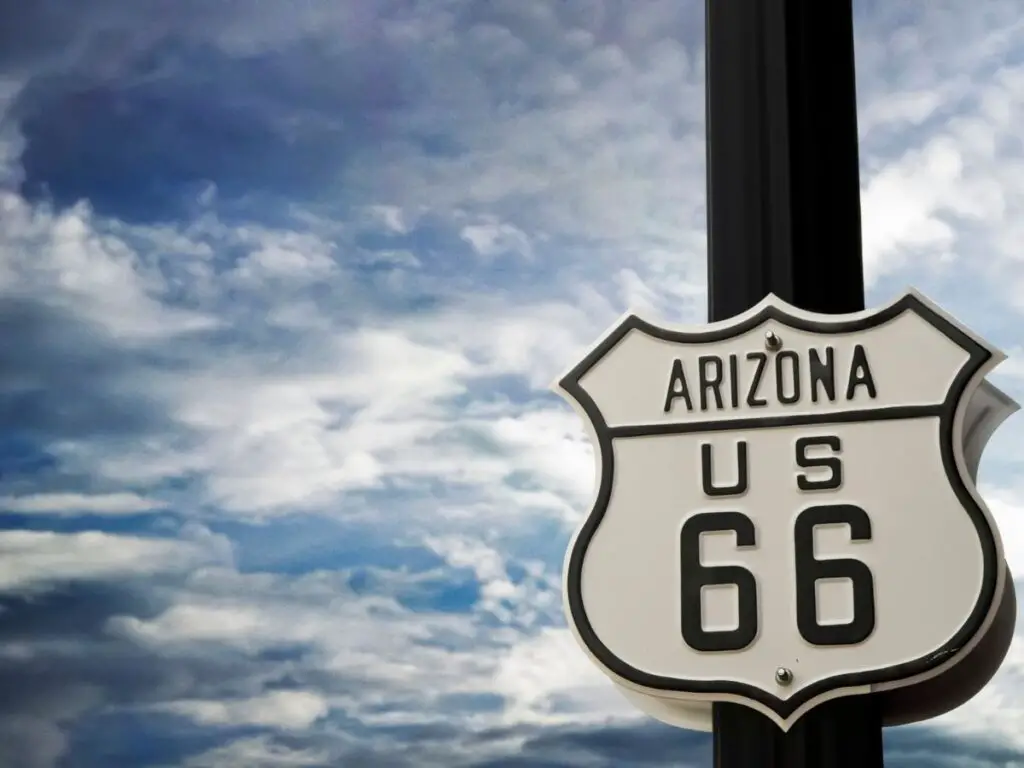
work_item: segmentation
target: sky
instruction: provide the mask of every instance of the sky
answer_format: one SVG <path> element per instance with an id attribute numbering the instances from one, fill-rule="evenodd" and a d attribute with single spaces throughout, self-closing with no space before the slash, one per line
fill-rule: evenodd
<path id="1" fill-rule="evenodd" d="M 446 768 L 710 766 L 710 736 L 663 726 L 636 713 L 577 648 L 562 614 L 561 558 L 591 499 L 595 463 L 581 420 L 548 386 L 628 308 L 668 323 L 702 323 L 705 313 L 703 2 L 675 0 L 279 0 L 0 0 L 0 471 L 0 765 L 21 768 Z M 991 381 L 1024 401 L 1024 23 L 1016 0 L 859 0 L 855 3 L 864 252 L 869 305 L 883 305 L 912 284 L 1010 355 Z M 1024 644 L 1018 638 L 995 680 L 969 704 L 930 723 L 885 731 L 890 768 L 1007 768 L 1024 766 Z M 980 488 L 1003 533 L 1007 561 L 1024 596 L 1024 415 L 1003 424 L 981 464 Z"/>

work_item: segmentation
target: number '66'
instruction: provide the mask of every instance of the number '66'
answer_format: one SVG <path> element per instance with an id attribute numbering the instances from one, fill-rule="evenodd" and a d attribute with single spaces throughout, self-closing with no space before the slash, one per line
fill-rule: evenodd
<path id="1" fill-rule="evenodd" d="M 794 523 L 795 594 L 798 631 L 805 641 L 814 646 L 842 646 L 860 643 L 870 636 L 875 627 L 874 579 L 866 563 L 851 558 L 815 559 L 813 543 L 815 526 L 847 524 L 853 541 L 871 540 L 872 530 L 870 518 L 862 508 L 852 504 L 835 503 L 810 506 L 799 512 Z M 759 631 L 758 593 L 754 575 L 744 567 L 735 565 L 705 566 L 700 563 L 700 537 L 702 533 L 733 532 L 739 549 L 756 547 L 757 533 L 753 520 L 739 511 L 712 511 L 695 515 L 686 520 L 680 534 L 681 596 L 681 631 L 685 643 L 697 651 L 718 652 L 743 650 L 754 641 Z M 849 579 L 853 588 L 853 619 L 843 624 L 820 624 L 817 617 L 816 582 L 822 579 Z M 738 589 L 738 626 L 729 630 L 708 630 L 703 627 L 701 593 L 705 586 L 733 585 Z M 710 496 L 738 495 L 746 490 L 746 444 L 738 445 L 740 483 L 728 489 L 714 488 L 710 481 L 711 467 L 710 445 L 701 446 L 705 491 Z M 806 448 L 812 445 L 826 445 L 839 449 L 838 437 L 823 438 L 803 438 L 797 443 L 798 462 L 802 467 L 812 466 L 806 455 Z M 841 466 L 836 456 L 827 460 L 815 460 L 814 465 L 830 464 L 832 478 L 816 487 L 837 488 Z M 801 476 L 798 484 L 801 490 L 811 490 L 814 486 Z"/>

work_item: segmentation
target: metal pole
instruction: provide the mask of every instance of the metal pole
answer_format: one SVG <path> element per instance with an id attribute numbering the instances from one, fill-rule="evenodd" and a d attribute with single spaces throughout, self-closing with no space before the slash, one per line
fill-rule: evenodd
<path id="1" fill-rule="evenodd" d="M 706 0 L 708 243 L 709 320 L 724 320 L 748 308 L 771 292 L 801 308 L 826 313 L 845 313 L 864 309 L 852 0 Z M 881 708 L 877 696 L 858 696 L 833 700 L 814 709 L 785 734 L 761 714 L 739 704 L 714 704 L 714 758 L 716 768 L 879 768 L 883 765 Z"/>

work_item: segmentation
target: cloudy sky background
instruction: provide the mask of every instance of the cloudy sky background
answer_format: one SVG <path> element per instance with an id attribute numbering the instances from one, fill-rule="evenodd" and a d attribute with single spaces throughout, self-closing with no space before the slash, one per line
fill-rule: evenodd
<path id="1" fill-rule="evenodd" d="M 454 767 L 710 765 L 710 738 L 641 720 L 577 651 L 560 611 L 562 553 L 591 496 L 593 460 L 577 415 L 546 387 L 626 307 L 672 322 L 704 318 L 703 3 L 677 0 L 349 0 L 89 0 L 0 0 L 0 498 L 0 765 L 24 768 Z M 860 0 L 856 16 L 866 265 L 870 303 L 884 303 L 912 283 L 1012 355 L 993 381 L 1024 401 L 1024 22 L 1016 0 Z M 930 725 L 887 731 L 888 766 L 990 768 L 1024 765 L 1024 644 L 1015 644 L 998 678 L 970 704 Z M 1017 415 L 994 438 L 981 470 L 982 488 L 1003 529 L 1010 568 L 1024 578 L 1024 449 Z"/>

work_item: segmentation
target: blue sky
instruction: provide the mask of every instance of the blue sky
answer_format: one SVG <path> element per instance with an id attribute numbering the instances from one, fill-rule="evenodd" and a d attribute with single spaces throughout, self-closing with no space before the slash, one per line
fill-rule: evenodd
<path id="1" fill-rule="evenodd" d="M 529 0 L 245 1 L 53 0 L 25 4 L 0 0 L 0 303 L 5 343 L 0 352 L 0 689 L 0 764 L 28 768 L 488 767 L 710 765 L 710 738 L 642 720 L 579 652 L 561 617 L 560 574 L 563 549 L 589 503 L 594 463 L 580 421 L 547 384 L 628 307 L 668 322 L 699 322 L 704 314 L 703 3 L 671 0 Z M 870 303 L 881 304 L 913 284 L 1012 355 L 993 381 L 1024 401 L 1024 23 L 1013 0 L 889 2 L 856 3 L 865 255 Z M 1024 645 L 1016 643 L 994 682 L 971 703 L 929 725 L 887 731 L 888 766 L 994 768 L 1024 764 Z M 981 488 L 1001 526 L 1013 575 L 1024 577 L 1024 455 L 1019 414 L 994 437 L 981 470 Z"/>

